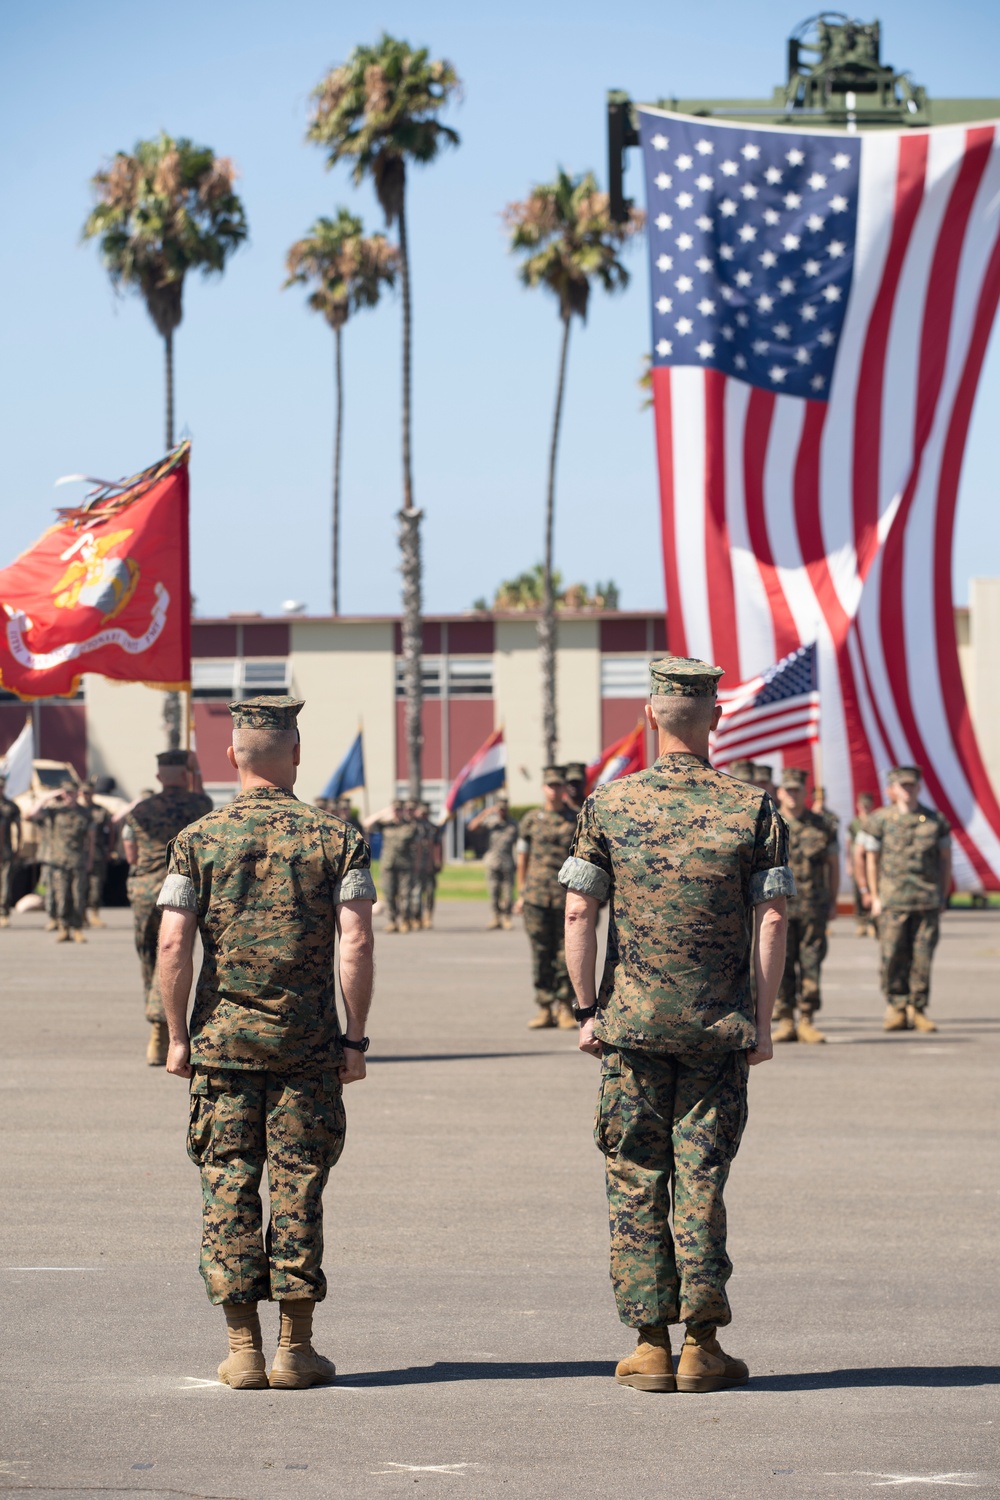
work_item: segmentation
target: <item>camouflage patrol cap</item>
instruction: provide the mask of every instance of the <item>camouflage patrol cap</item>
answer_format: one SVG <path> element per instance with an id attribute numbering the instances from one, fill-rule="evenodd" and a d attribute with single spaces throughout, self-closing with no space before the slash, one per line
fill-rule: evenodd
<path id="1" fill-rule="evenodd" d="M 718 680 L 725 673 L 722 669 L 700 660 L 686 657 L 668 656 L 649 662 L 651 696 L 716 697 Z"/>
<path id="2" fill-rule="evenodd" d="M 583 763 L 577 762 L 569 762 L 565 767 L 564 772 L 566 781 L 586 781 L 587 769 Z"/>
<path id="3" fill-rule="evenodd" d="M 807 773 L 799 767 L 785 767 L 782 772 L 780 785 L 784 788 L 791 790 L 803 790 L 807 781 Z"/>
<path id="4" fill-rule="evenodd" d="M 922 780 L 922 768 L 914 765 L 893 767 L 887 774 L 887 784 L 919 784 Z"/>
<path id="5" fill-rule="evenodd" d="M 554 765 L 543 768 L 542 776 L 543 785 L 561 785 L 565 783 L 566 777 L 566 768 L 558 765 Z"/>
<path id="6" fill-rule="evenodd" d="M 296 700 L 288 696 L 260 696 L 255 698 L 241 700 L 228 705 L 233 721 L 233 726 L 238 728 L 288 730 L 297 728 L 297 716 L 304 704 L 304 700 Z"/>
<path id="7" fill-rule="evenodd" d="M 729 774 L 736 779 L 750 783 L 753 778 L 753 763 L 748 759 L 739 759 L 730 763 L 727 769 Z"/>
<path id="8" fill-rule="evenodd" d="M 772 766 L 760 763 L 752 763 L 752 784 L 759 786 L 765 786 L 772 783 L 773 779 L 773 770 Z"/>
<path id="9" fill-rule="evenodd" d="M 189 752 L 181 749 L 171 749 L 157 754 L 157 767 L 187 767 L 189 759 Z"/>

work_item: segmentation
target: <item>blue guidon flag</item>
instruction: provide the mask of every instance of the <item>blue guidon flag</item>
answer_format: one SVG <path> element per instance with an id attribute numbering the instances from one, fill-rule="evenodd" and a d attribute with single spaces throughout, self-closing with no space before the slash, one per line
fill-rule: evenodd
<path id="1" fill-rule="evenodd" d="M 877 792 L 887 766 L 921 764 L 926 797 L 955 828 L 954 869 L 959 886 L 1000 889 L 1000 806 L 976 744 L 958 660 L 951 578 L 952 541 L 963 452 L 977 383 L 1000 294 L 1000 133 L 997 122 L 854 132 L 761 126 L 686 116 L 644 106 L 637 109 L 645 172 L 650 263 L 652 380 L 660 482 L 669 651 L 718 663 L 732 684 L 754 683 L 804 649 L 814 649 L 822 695 L 821 760 L 828 804 L 846 814 L 860 791 Z M 807 747 L 791 758 L 800 765 L 812 756 Z"/>

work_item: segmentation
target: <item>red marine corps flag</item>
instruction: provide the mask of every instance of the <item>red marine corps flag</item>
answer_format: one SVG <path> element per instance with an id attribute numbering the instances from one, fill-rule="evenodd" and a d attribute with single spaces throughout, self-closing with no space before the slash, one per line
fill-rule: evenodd
<path id="1" fill-rule="evenodd" d="M 105 486 L 80 507 L 58 511 L 59 519 L 20 558 L 0 572 L 0 687 L 25 699 L 75 694 L 83 672 L 175 690 L 190 682 L 190 599 L 188 534 L 189 444 L 184 443 L 162 462 L 117 486 Z"/>

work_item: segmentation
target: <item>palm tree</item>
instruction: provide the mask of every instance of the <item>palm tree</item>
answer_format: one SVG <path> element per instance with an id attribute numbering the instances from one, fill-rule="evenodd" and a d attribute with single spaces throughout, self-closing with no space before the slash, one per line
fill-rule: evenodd
<path id="1" fill-rule="evenodd" d="M 332 614 L 340 614 L 340 556 L 339 535 L 343 400 L 342 359 L 342 330 L 351 312 L 377 306 L 383 286 L 394 286 L 399 253 L 380 233 L 365 238 L 361 220 L 341 206 L 335 219 L 320 217 L 306 236 L 291 246 L 286 259 L 288 278 L 284 285 L 302 284 L 315 286 L 308 298 L 309 307 L 323 315 L 335 336 L 335 423 L 332 518 Z"/>
<path id="2" fill-rule="evenodd" d="M 152 321 L 164 341 L 166 374 L 166 450 L 174 447 L 173 336 L 182 319 L 183 282 L 187 272 L 196 268 L 206 274 L 222 272 L 228 255 L 248 237 L 243 205 L 233 189 L 237 172 L 231 160 L 215 157 L 211 149 L 161 133 L 157 139 L 137 142 L 132 155 L 121 151 L 91 179 L 97 202 L 83 227 L 83 239 L 99 238 L 102 259 L 116 290 L 135 289 L 141 293 Z"/>
<path id="3" fill-rule="evenodd" d="M 585 322 L 592 282 L 597 281 L 608 293 L 625 288 L 629 274 L 617 256 L 624 243 L 642 227 L 643 216 L 633 209 L 626 223 L 618 224 L 610 217 L 608 196 L 599 190 L 593 173 L 572 177 L 561 169 L 553 182 L 536 185 L 526 200 L 509 204 L 504 213 L 512 252 L 526 252 L 518 274 L 527 288 L 544 287 L 557 297 L 562 329 L 555 407 L 549 456 L 545 520 L 542 605 L 538 628 L 543 688 L 543 729 L 546 764 L 554 762 L 558 742 L 555 681 L 556 624 L 553 558 L 555 478 L 571 321 L 575 315 Z"/>
<path id="4" fill-rule="evenodd" d="M 345 63 L 332 69 L 314 91 L 314 105 L 306 138 L 326 149 L 328 166 L 352 160 L 355 184 L 370 176 L 388 225 L 398 224 L 403 323 L 402 360 L 402 448 L 403 492 L 399 536 L 403 585 L 403 652 L 410 798 L 419 800 L 422 790 L 422 578 L 420 524 L 422 516 L 414 501 L 411 459 L 411 360 L 412 338 L 411 284 L 406 213 L 406 163 L 429 164 L 445 145 L 458 145 L 459 135 L 437 117 L 460 87 L 456 71 L 448 61 L 430 59 L 428 49 L 412 49 L 409 44 L 385 33 L 374 46 L 356 46 Z"/>

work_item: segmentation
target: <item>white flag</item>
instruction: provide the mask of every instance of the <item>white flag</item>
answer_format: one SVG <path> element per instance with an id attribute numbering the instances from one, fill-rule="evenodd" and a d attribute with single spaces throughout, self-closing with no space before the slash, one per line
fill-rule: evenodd
<path id="1" fill-rule="evenodd" d="M 12 799 L 29 790 L 31 785 L 34 754 L 34 738 L 31 719 L 29 718 L 18 736 L 6 752 L 5 763 L 7 782 L 5 791 L 7 796 Z"/>

